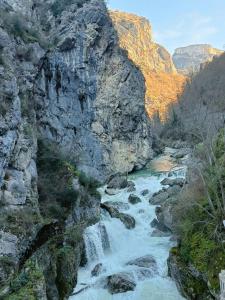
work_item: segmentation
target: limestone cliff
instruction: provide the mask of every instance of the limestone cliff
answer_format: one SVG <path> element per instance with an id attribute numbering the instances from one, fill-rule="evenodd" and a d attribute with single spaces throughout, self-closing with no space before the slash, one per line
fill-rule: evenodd
<path id="1" fill-rule="evenodd" d="M 171 103 L 176 101 L 178 96 L 182 91 L 185 80 L 185 77 L 177 73 L 171 57 L 167 50 L 153 41 L 152 34 L 152 29 L 148 20 L 144 18 L 135 15 L 117 11 L 111 11 L 110 15 L 112 19 L 119 36 L 120 46 L 128 51 L 129 58 L 142 70 L 146 83 L 146 108 L 150 117 L 152 117 L 154 113 L 159 112 L 162 117 L 164 118 L 167 112 L 168 107 Z"/>
<path id="2" fill-rule="evenodd" d="M 213 58 L 222 54 L 224 52 L 223 51 L 212 47 L 211 45 L 205 44 L 201 44 L 197 45 L 192 45 L 176 49 L 173 55 L 173 61 L 179 73 L 187 75 L 198 72 L 203 65 L 208 62 L 212 61 Z"/>
<path id="3" fill-rule="evenodd" d="M 95 222 L 99 215 L 99 198 L 94 184 L 79 171 L 84 170 L 88 176 L 92 176 L 103 181 L 110 175 L 117 172 L 127 172 L 143 167 L 151 157 L 151 134 L 144 106 L 144 79 L 140 71 L 128 58 L 125 52 L 119 48 L 117 37 L 103 1 L 96 0 L 42 1 L 25 0 L 21 1 L 0 0 L 0 165 L 0 298 L 9 293 L 13 294 L 6 299 L 15 299 L 14 292 L 18 292 L 21 299 L 30 292 L 30 299 L 65 299 L 76 283 L 76 271 L 82 260 L 82 232 L 87 224 Z M 25 277 L 29 277 L 33 282 L 21 280 Z"/>

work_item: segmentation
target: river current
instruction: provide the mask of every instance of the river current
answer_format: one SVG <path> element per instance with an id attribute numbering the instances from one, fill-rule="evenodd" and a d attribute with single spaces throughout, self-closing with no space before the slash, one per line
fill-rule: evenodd
<path id="1" fill-rule="evenodd" d="M 170 248 L 175 244 L 167 237 L 152 237 L 151 234 L 154 230 L 150 225 L 151 221 L 156 218 L 155 211 L 155 206 L 149 204 L 149 199 L 153 193 L 157 192 L 162 189 L 161 181 L 170 174 L 171 178 L 180 177 L 185 177 L 185 166 L 176 166 L 170 156 L 172 149 L 166 149 L 165 154 L 153 160 L 150 167 L 143 171 L 138 172 L 129 176 L 129 179 L 135 183 L 136 190 L 133 194 L 137 195 L 141 199 L 140 203 L 133 205 L 128 202 L 129 194 L 126 189 L 120 190 L 118 194 L 111 196 L 104 193 L 105 187 L 100 188 L 102 196 L 102 202 L 109 201 L 126 203 L 129 209 L 125 211 L 121 207 L 120 211 L 135 217 L 136 225 L 134 229 L 128 230 L 120 220 L 110 217 L 106 211 L 102 210 L 100 223 L 87 228 L 84 234 L 88 263 L 85 268 L 80 268 L 78 275 L 78 283 L 74 291 L 76 293 L 87 286 L 88 288 L 80 293 L 70 297 L 70 300 L 185 300 L 179 293 L 174 282 L 168 277 L 167 260 Z M 104 281 L 106 277 L 112 274 L 116 274 L 121 272 L 133 272 L 136 283 L 136 287 L 134 291 L 118 294 L 111 295 L 104 287 Z M 141 278 L 136 275 L 134 266 L 126 265 L 128 261 L 145 256 L 146 255 L 152 255 L 155 259 L 157 263 L 157 272 L 150 278 Z M 92 277 L 91 272 L 98 263 L 103 264 L 103 271 L 98 277 Z M 141 195 L 142 191 L 147 189 L 149 190 L 149 194 L 145 196 Z"/>

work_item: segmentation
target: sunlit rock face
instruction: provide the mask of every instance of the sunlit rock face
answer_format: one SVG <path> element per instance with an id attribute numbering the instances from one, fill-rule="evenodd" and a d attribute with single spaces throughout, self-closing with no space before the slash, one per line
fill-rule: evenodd
<path id="1" fill-rule="evenodd" d="M 173 61 L 179 73 L 187 75 L 190 75 L 197 72 L 207 63 L 213 60 L 214 57 L 221 55 L 223 51 L 212 47 L 211 45 L 205 44 L 200 44 L 198 45 L 192 45 L 184 47 L 178 48 L 175 51 L 173 55 Z"/>
<path id="2" fill-rule="evenodd" d="M 146 110 L 151 118 L 156 112 L 159 112 L 160 116 L 164 119 L 167 113 L 170 103 L 175 102 L 182 91 L 185 80 L 185 77 L 177 73 L 170 54 L 164 47 L 154 42 L 151 25 L 147 19 L 135 15 L 117 11 L 111 11 L 110 15 L 118 34 L 121 47 L 128 51 L 128 56 L 140 69 L 145 77 L 146 85 Z"/>

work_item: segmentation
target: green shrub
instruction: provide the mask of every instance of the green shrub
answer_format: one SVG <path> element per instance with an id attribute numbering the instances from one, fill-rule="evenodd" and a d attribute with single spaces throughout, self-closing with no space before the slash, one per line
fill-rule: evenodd
<path id="1" fill-rule="evenodd" d="M 37 163 L 39 178 L 38 184 L 39 196 L 39 200 L 41 207 L 42 212 L 45 217 L 56 218 L 60 220 L 64 220 L 75 204 L 79 193 L 73 189 L 72 185 L 72 181 L 76 174 L 76 167 L 70 162 L 65 159 L 55 145 L 51 146 L 47 144 L 42 141 L 38 141 L 38 148 Z"/>
<path id="2" fill-rule="evenodd" d="M 43 284 L 45 280 L 42 272 L 38 266 L 34 261 L 30 260 L 28 260 L 25 265 L 24 269 L 11 280 L 10 285 L 10 293 L 6 298 L 5 296 L 5 300 L 34 300 L 38 299 L 38 297 L 36 289 L 38 285 Z"/>

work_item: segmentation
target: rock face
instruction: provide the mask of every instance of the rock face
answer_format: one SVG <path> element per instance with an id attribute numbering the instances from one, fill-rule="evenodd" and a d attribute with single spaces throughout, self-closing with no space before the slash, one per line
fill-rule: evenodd
<path id="1" fill-rule="evenodd" d="M 40 197 L 41 191 L 38 187 L 41 177 L 37 167 L 38 153 L 41 147 L 38 139 L 46 142 L 58 150 L 63 159 L 76 162 L 78 168 L 84 170 L 86 174 L 104 181 L 108 176 L 117 172 L 126 172 L 143 167 L 152 156 L 150 127 L 145 113 L 144 100 L 145 87 L 143 75 L 128 58 L 125 52 L 119 48 L 117 36 L 103 1 L 91 0 L 76 0 L 72 3 L 57 1 L 40 1 L 24 0 L 20 1 L 0 0 L 0 187 L 0 271 L 0 291 L 7 283 L 9 278 L 18 267 L 25 268 L 25 272 L 37 271 L 31 260 L 37 260 L 41 275 L 38 284 L 49 299 L 65 299 L 76 284 L 76 272 L 82 261 L 83 242 L 81 236 L 86 225 L 97 221 L 100 210 L 100 200 L 97 194 L 85 189 L 85 182 L 79 183 L 77 178 L 71 181 L 67 195 L 75 202 L 70 208 L 51 207 L 51 213 L 65 213 L 63 220 L 45 219 Z M 64 169 L 74 176 L 79 176 L 68 163 Z M 129 227 L 136 226 L 131 218 L 122 215 Z M 50 196 L 42 191 L 43 201 Z M 48 180 L 51 174 L 47 173 L 44 178 Z M 30 273 L 26 276 L 33 279 Z M 77 196 L 74 190 L 79 191 Z M 51 239 L 56 236 L 58 240 Z"/>
<path id="2" fill-rule="evenodd" d="M 140 68 L 144 75 L 146 83 L 146 108 L 150 117 L 151 117 L 158 111 L 161 117 L 165 117 L 168 105 L 172 102 L 176 102 L 178 95 L 183 91 L 183 85 L 185 81 L 185 77 L 177 73 L 171 57 L 167 50 L 153 41 L 152 34 L 152 29 L 149 21 L 144 18 L 135 15 L 117 11 L 111 11 L 110 14 L 118 34 L 121 47 L 128 51 L 129 58 Z"/>
<path id="3" fill-rule="evenodd" d="M 176 49 L 174 54 L 173 55 L 173 60 L 174 64 L 179 72 L 182 74 L 189 75 L 193 73 L 195 73 L 199 71 L 203 65 L 213 60 L 214 57 L 220 55 L 224 52 L 223 51 L 212 47 L 211 45 L 205 44 L 201 44 L 197 45 L 192 45 L 184 47 L 178 48 Z"/>
<path id="4" fill-rule="evenodd" d="M 55 35 L 60 38 L 59 47 L 55 50 L 45 55 L 42 61 L 35 87 L 35 99 L 37 110 L 38 127 L 41 135 L 58 143 L 64 152 L 71 154 L 84 171 L 102 180 L 112 173 L 119 172 L 129 172 L 135 169 L 142 168 L 151 157 L 151 138 L 149 124 L 145 113 L 144 100 L 144 80 L 141 73 L 127 57 L 126 53 L 119 48 L 116 34 L 107 13 L 104 2 L 93 0 L 79 8 L 67 10 L 60 19 L 60 24 L 53 30 Z"/>

